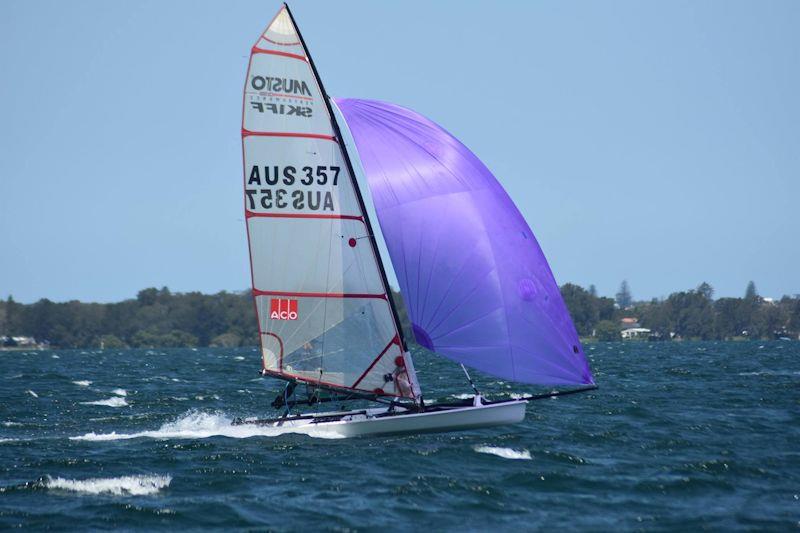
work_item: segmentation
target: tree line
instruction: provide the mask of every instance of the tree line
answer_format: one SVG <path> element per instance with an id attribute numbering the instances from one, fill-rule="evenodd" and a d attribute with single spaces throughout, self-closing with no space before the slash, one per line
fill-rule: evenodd
<path id="1" fill-rule="evenodd" d="M 702 283 L 695 289 L 673 293 L 662 299 L 655 298 L 648 301 L 633 301 L 628 283 L 624 281 L 614 299 L 598 296 L 592 285 L 588 290 L 569 282 L 561 287 L 561 292 L 581 337 L 594 337 L 600 340 L 618 340 L 622 329 L 626 327 L 622 319 L 635 319 L 640 327 L 650 329 L 650 339 L 668 340 L 673 339 L 693 339 L 702 340 L 798 338 L 800 334 L 800 295 L 785 296 L 779 300 L 766 299 L 759 296 L 754 283 L 749 282 L 743 298 L 725 297 L 714 300 L 714 289 L 707 283 Z"/>
<path id="2" fill-rule="evenodd" d="M 57 303 L 45 298 L 31 304 L 18 303 L 10 296 L 4 301 L 0 299 L 0 343 L 12 348 L 15 343 L 11 337 L 33 337 L 37 342 L 60 348 L 115 348 L 194 347 L 217 346 L 224 347 L 253 346 L 258 344 L 257 324 L 251 291 L 204 294 L 198 292 L 174 293 L 164 286 L 160 289 L 150 288 L 139 291 L 136 298 L 114 303 L 86 303 L 75 301 Z M 398 292 L 393 292 L 392 296 L 398 305 L 399 317 L 407 338 L 412 338 L 410 323 Z"/>
<path id="3" fill-rule="evenodd" d="M 0 337 L 5 337 L 5 344 L 13 346 L 13 336 L 27 336 L 57 348 L 132 348 L 214 346 L 229 347 L 258 345 L 258 340 L 254 306 L 249 292 L 221 292 L 209 295 L 197 292 L 174 293 L 165 287 L 143 289 L 135 298 L 113 303 L 53 302 L 45 298 L 31 304 L 18 303 L 11 297 L 0 301 Z M 599 296 L 592 285 L 587 289 L 571 283 L 561 286 L 561 292 L 580 335 L 605 340 L 618 340 L 623 327 L 622 318 L 635 319 L 641 327 L 650 329 L 653 339 L 728 339 L 747 338 L 770 339 L 780 335 L 797 339 L 800 332 L 800 296 L 784 297 L 776 302 L 759 297 L 752 282 L 743 298 L 713 298 L 713 287 L 705 283 L 692 290 L 673 293 L 666 298 L 637 302 L 631 297 L 628 283 L 624 282 L 615 298 Z M 393 292 L 401 323 L 408 339 L 413 339 L 409 320 L 399 293 Z"/>

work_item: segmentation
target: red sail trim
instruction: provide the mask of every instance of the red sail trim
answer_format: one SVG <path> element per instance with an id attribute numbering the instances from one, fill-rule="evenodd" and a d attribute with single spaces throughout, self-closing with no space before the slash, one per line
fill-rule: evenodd
<path id="1" fill-rule="evenodd" d="M 358 385 L 371 370 L 391 347 L 391 346 L 396 344 L 399 345 L 399 336 L 395 334 L 395 336 L 380 353 L 373 361 L 369 366 L 361 375 L 352 386 L 352 388 L 356 388 Z"/>
<path id="2" fill-rule="evenodd" d="M 252 54 L 265 54 L 274 55 L 292 58 L 300 60 L 307 62 L 307 58 L 304 56 L 296 54 L 286 52 L 271 50 L 262 49 L 257 47 L 253 47 L 251 51 Z"/>
<path id="3" fill-rule="evenodd" d="M 280 351 L 279 358 L 279 368 L 283 368 L 283 361 L 284 349 L 282 339 L 276 334 L 269 332 L 259 332 L 263 335 L 268 335 L 276 338 L 279 344 Z M 263 352 L 262 355 L 262 369 L 267 370 L 264 364 L 263 359 Z M 260 329 L 260 323 L 259 326 Z"/>
<path id="4" fill-rule="evenodd" d="M 287 372 L 264 369 L 265 374 L 277 377 L 288 378 L 306 383 L 310 385 L 318 385 L 337 390 L 348 390 L 359 391 L 370 394 L 375 394 L 375 392 L 364 389 L 359 389 L 329 382 L 297 375 Z M 400 398 L 404 398 L 403 396 L 396 394 L 384 392 L 381 396 L 387 396 Z"/>
<path id="5" fill-rule="evenodd" d="M 333 136 L 321 134 L 285 132 L 255 132 L 242 128 L 242 137 L 254 136 L 275 137 L 309 138 L 327 140 L 337 142 L 336 138 Z"/>
<path id="6" fill-rule="evenodd" d="M 367 299 L 380 299 L 387 300 L 386 294 L 346 293 L 333 293 L 311 292 L 298 292 L 276 291 L 266 291 L 253 288 L 252 292 L 254 296 L 277 296 L 319 298 L 344 298 Z"/>
<path id="7" fill-rule="evenodd" d="M 354 220 L 363 221 L 363 216 L 353 215 L 327 214 L 299 213 L 262 213 L 246 210 L 245 214 L 246 218 L 256 217 L 271 218 L 291 218 L 314 219 L 333 219 Z"/>
<path id="8" fill-rule="evenodd" d="M 261 39 L 262 39 L 270 43 L 275 44 L 281 46 L 294 46 L 302 44 L 298 41 L 299 42 L 288 43 L 284 43 L 272 40 L 263 35 L 262 35 Z"/>

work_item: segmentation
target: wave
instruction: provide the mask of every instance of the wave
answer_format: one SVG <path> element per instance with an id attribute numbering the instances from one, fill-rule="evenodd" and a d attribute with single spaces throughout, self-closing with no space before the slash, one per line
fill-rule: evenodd
<path id="1" fill-rule="evenodd" d="M 791 376 L 800 375 L 800 371 L 778 371 L 767 370 L 763 371 L 741 372 L 737 375 L 742 376 Z"/>
<path id="2" fill-rule="evenodd" d="M 114 394 L 118 396 L 125 397 L 127 396 L 127 391 L 123 389 L 119 388 L 115 388 L 117 389 L 112 390 L 112 394 Z"/>
<path id="3" fill-rule="evenodd" d="M 474 396 L 474 394 L 462 393 L 460 394 L 454 394 L 450 395 L 451 398 L 464 400 L 467 399 L 472 399 Z"/>
<path id="4" fill-rule="evenodd" d="M 54 478 L 49 476 L 43 480 L 44 487 L 48 489 L 55 489 L 90 494 L 105 494 L 138 496 L 155 494 L 169 485 L 172 479 L 170 475 L 137 475 L 109 478 L 91 478 L 82 480 L 68 479 L 58 477 Z"/>
<path id="5" fill-rule="evenodd" d="M 531 453 L 527 450 L 516 450 L 509 448 L 489 446 L 478 446 L 473 449 L 479 453 L 483 453 L 493 455 L 507 459 L 520 460 L 532 460 Z"/>
<path id="6" fill-rule="evenodd" d="M 39 397 L 37 393 L 31 390 L 27 390 L 26 392 L 32 396 L 32 397 L 37 398 Z"/>
<path id="7" fill-rule="evenodd" d="M 92 405 L 112 407 L 123 407 L 129 405 L 124 398 L 117 396 L 108 398 L 108 399 L 86 402 L 81 402 L 82 405 Z"/>
<path id="8" fill-rule="evenodd" d="M 163 424 L 158 430 L 133 433 L 118 433 L 114 432 L 102 434 L 91 432 L 80 436 L 70 437 L 70 440 L 89 441 L 109 441 L 142 438 L 169 439 L 200 439 L 220 436 L 232 438 L 273 437 L 291 433 L 303 434 L 316 438 L 338 439 L 343 437 L 315 427 L 281 428 L 258 426 L 249 424 L 239 425 L 232 425 L 232 419 L 222 413 L 209 413 L 194 411 L 190 411 L 176 420 Z"/>
<path id="9" fill-rule="evenodd" d="M 92 381 L 86 380 L 79 380 L 77 381 L 72 381 L 72 383 L 78 386 L 85 387 L 89 387 L 92 383 Z"/>

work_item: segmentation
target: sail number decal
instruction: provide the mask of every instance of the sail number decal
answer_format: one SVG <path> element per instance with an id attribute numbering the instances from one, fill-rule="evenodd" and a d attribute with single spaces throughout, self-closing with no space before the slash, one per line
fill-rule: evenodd
<path id="1" fill-rule="evenodd" d="M 249 210 L 263 209 L 268 210 L 305 210 L 335 212 L 334 197 L 330 189 L 338 185 L 341 167 L 321 165 L 311 166 L 269 166 L 252 165 L 245 191 Z"/>

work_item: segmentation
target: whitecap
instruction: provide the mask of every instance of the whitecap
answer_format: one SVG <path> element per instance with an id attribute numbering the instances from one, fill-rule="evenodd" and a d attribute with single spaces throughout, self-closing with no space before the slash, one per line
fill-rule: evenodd
<path id="1" fill-rule="evenodd" d="M 273 437 L 291 433 L 303 434 L 317 438 L 337 439 L 343 437 L 316 427 L 268 427 L 251 424 L 232 425 L 232 419 L 224 414 L 191 411 L 174 421 L 163 424 L 158 430 L 133 433 L 113 433 L 98 434 L 93 432 L 70 438 L 70 440 L 91 441 L 108 441 L 141 438 L 170 439 L 200 439 L 219 436 L 232 438 Z"/>
<path id="2" fill-rule="evenodd" d="M 110 478 L 92 478 L 80 480 L 48 476 L 43 483 L 46 488 L 63 490 L 96 495 L 100 494 L 127 495 L 139 496 L 155 494 L 169 485 L 172 479 L 170 475 L 136 475 Z"/>
<path id="3" fill-rule="evenodd" d="M 86 380 L 79 380 L 77 381 L 72 381 L 72 383 L 78 386 L 85 387 L 89 387 L 92 383 L 92 381 Z"/>
<path id="4" fill-rule="evenodd" d="M 0 444 L 11 442 L 16 442 L 20 440 L 21 439 L 7 438 L 0 438 Z"/>
<path id="5" fill-rule="evenodd" d="M 532 460 L 531 453 L 527 450 L 515 450 L 510 448 L 489 446 L 478 446 L 473 449 L 479 453 L 490 454 L 507 459 L 520 460 Z"/>
<path id="6" fill-rule="evenodd" d="M 112 407 L 123 407 L 128 405 L 125 399 L 119 396 L 115 396 L 107 399 L 88 402 L 81 402 L 82 405 L 92 405 Z"/>
<path id="7" fill-rule="evenodd" d="M 471 399 L 475 396 L 473 394 L 463 393 L 459 394 L 450 395 L 450 397 L 457 399 L 463 399 L 461 400 L 467 399 Z"/>
<path id="8" fill-rule="evenodd" d="M 26 392 L 35 398 L 37 398 L 39 397 L 38 394 L 31 390 L 27 390 Z"/>
<path id="9" fill-rule="evenodd" d="M 51 357 L 54 359 L 60 359 L 60 357 L 58 355 L 54 354 Z"/>
<path id="10" fill-rule="evenodd" d="M 118 396 L 125 397 L 127 396 L 127 391 L 123 389 L 119 388 L 115 388 L 117 389 L 112 390 L 112 394 L 114 394 Z"/>
<path id="11" fill-rule="evenodd" d="M 236 356 L 232 359 L 239 361 L 241 361 L 245 360 L 245 357 L 241 356 Z"/>

